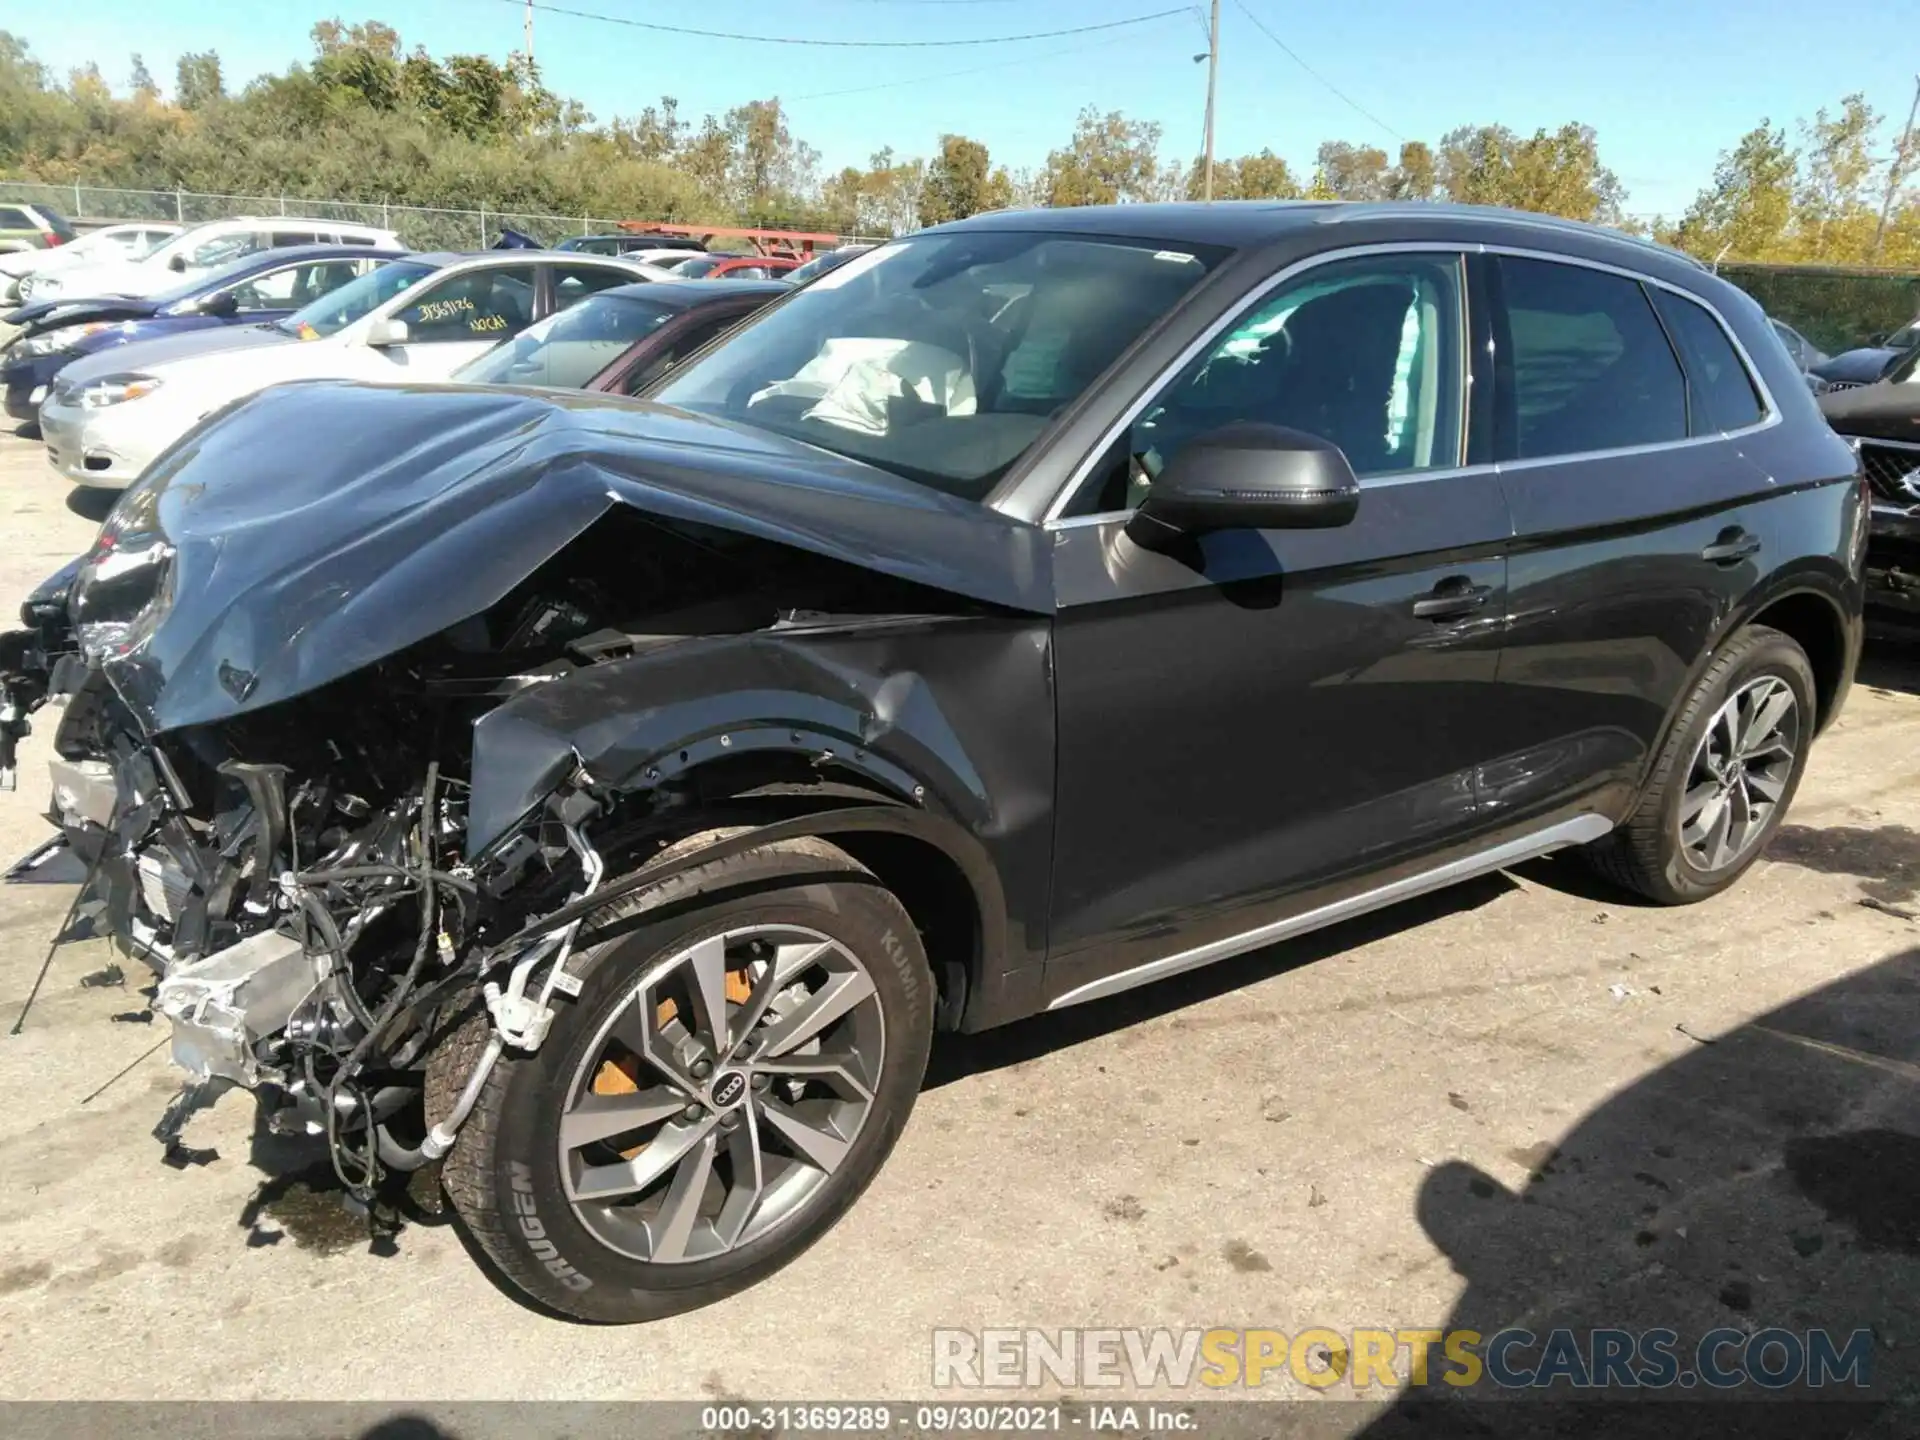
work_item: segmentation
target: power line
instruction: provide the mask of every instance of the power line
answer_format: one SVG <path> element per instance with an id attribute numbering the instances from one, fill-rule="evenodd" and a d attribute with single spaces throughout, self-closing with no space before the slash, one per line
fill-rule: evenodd
<path id="1" fill-rule="evenodd" d="M 1316 70 L 1278 36 L 1241 0 L 1235 0 L 1236 5 L 1252 23 L 1302 69 L 1338 98 L 1362 116 L 1395 138 L 1405 142 L 1406 137 L 1357 102 Z"/>
<path id="2" fill-rule="evenodd" d="M 923 83 L 988 73 L 1085 53 L 1122 43 L 1132 37 L 1120 36 L 1105 40 L 963 69 L 916 76 L 905 79 L 825 92 L 818 92 L 782 98 L 782 104 L 796 103 L 869 93 L 882 90 L 915 86 Z"/>
<path id="3" fill-rule="evenodd" d="M 939 48 L 993 45 L 1072 36 L 1144 24 L 1187 12 L 1187 6 L 1111 21 L 1054 30 L 1003 36 L 921 40 L 842 40 L 758 35 L 707 30 L 594 13 L 531 0 L 502 0 L 512 4 L 529 3 L 535 10 L 655 32 L 701 38 L 781 45 L 841 48 Z"/>

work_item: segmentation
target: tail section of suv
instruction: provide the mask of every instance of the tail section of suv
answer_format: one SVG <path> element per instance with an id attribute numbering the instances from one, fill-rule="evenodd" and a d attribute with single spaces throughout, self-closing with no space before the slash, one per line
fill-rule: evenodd
<path id="1" fill-rule="evenodd" d="M 10 714 L 68 687 L 54 812 L 67 843 L 96 862 L 122 940 L 162 971 L 156 1003 L 189 1070 L 163 1139 L 218 1087 L 247 1086 L 276 1125 L 322 1128 L 363 1196 L 443 1158 L 442 1185 L 500 1271 L 541 1303 L 595 1321 L 645 1320 L 711 1302 L 771 1274 L 824 1234 L 868 1186 L 908 1121 L 936 1029 L 975 1031 L 1137 987 L 1529 858 L 1570 849 L 1653 901 L 1691 904 L 1735 884 L 1783 820 L 1819 732 L 1843 705 L 1858 657 L 1868 505 L 1853 452 L 1832 433 L 1758 307 L 1684 256 L 1604 231 L 1531 216 L 1460 208 L 1246 203 L 996 212 L 887 243 L 785 297 L 630 400 L 510 387 L 283 385 L 234 406 L 156 462 L 85 557 L 29 604 L 32 628 L 0 638 Z"/>

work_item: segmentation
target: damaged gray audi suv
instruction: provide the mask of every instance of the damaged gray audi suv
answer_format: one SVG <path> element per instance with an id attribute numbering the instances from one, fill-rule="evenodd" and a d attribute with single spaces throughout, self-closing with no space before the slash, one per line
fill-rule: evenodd
<path id="1" fill-rule="evenodd" d="M 2 763 L 36 707 L 57 699 L 51 816 L 119 942 L 152 964 L 184 1084 L 156 1133 L 176 1145 L 193 1111 L 232 1086 L 251 1090 L 271 1127 L 323 1138 L 348 1188 L 368 1201 L 427 1166 L 497 1267 L 536 1301 L 590 1321 L 642 1321 L 713 1301 L 790 1262 L 854 1204 L 903 1130 L 937 1031 L 970 1032 L 1119 992 L 1532 857 L 1577 848 L 1614 880 L 1665 904 L 1721 892 L 1759 856 L 1848 689 L 1859 651 L 1867 492 L 1757 306 L 1681 254 L 1549 218 L 1448 207 L 1247 203 L 998 212 L 880 246 L 785 298 L 633 399 L 553 391 L 316 382 L 272 388 L 212 417 L 156 461 L 83 556 L 26 603 L 26 628 L 0 638 Z"/>

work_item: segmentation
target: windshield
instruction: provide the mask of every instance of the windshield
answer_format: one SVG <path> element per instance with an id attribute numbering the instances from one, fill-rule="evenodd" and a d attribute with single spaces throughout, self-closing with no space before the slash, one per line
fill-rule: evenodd
<path id="1" fill-rule="evenodd" d="M 276 328 L 304 339 L 316 339 L 331 336 L 370 313 L 389 300 L 436 273 L 438 267 L 414 262 L 389 262 L 333 291 L 283 319 L 271 323 Z"/>
<path id="2" fill-rule="evenodd" d="M 1890 333 L 1885 343 L 1886 348 L 1903 350 L 1920 343 L 1920 321 L 1916 321 Z"/>
<path id="3" fill-rule="evenodd" d="M 978 499 L 1134 339 L 1176 306 L 1224 251 L 1093 236 L 978 230 L 910 238 L 869 252 L 830 272 L 683 370 L 647 397 L 699 413 L 787 434 L 958 495 Z"/>
<path id="4" fill-rule="evenodd" d="M 642 337 L 681 311 L 649 299 L 602 294 L 553 315 L 527 329 L 511 343 L 497 347 L 454 371 L 451 379 L 465 383 L 490 383 L 580 388 Z"/>

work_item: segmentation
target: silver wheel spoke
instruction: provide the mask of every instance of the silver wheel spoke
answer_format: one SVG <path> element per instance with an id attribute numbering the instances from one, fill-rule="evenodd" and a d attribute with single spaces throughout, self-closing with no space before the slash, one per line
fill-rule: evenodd
<path id="1" fill-rule="evenodd" d="M 577 1200 L 600 1200 L 638 1192 L 653 1184 L 671 1169 L 714 1128 L 718 1118 L 710 1115 L 699 1121 L 665 1128 L 637 1155 L 619 1164 L 586 1168 L 572 1186 L 572 1196 Z"/>
<path id="2" fill-rule="evenodd" d="M 1792 692 L 1785 685 L 1776 683 L 1776 688 L 1757 700 L 1752 717 L 1743 734 L 1740 754 L 1744 757 L 1752 754 L 1757 743 L 1772 737 L 1782 720 L 1794 704 Z"/>
<path id="3" fill-rule="evenodd" d="M 1764 802 L 1770 804 L 1778 803 L 1785 790 L 1786 782 L 1784 777 L 1776 779 L 1763 771 L 1749 768 L 1744 781 L 1751 792 Z"/>
<path id="4" fill-rule="evenodd" d="M 864 970 L 839 972 L 799 1007 L 777 1021 L 756 1054 L 756 1059 L 783 1055 L 816 1037 L 829 1026 L 875 993 L 872 981 Z"/>
<path id="5" fill-rule="evenodd" d="M 568 1150 L 611 1138 L 673 1117 L 687 1106 L 690 1098 L 663 1085 L 635 1093 L 584 1095 L 561 1120 L 561 1145 Z"/>
<path id="6" fill-rule="evenodd" d="M 712 1172 L 717 1145 L 716 1135 L 710 1129 L 680 1161 L 661 1205 L 660 1212 L 650 1227 L 653 1241 L 650 1258 L 661 1261 L 673 1261 L 685 1258 L 687 1249 Z"/>
<path id="7" fill-rule="evenodd" d="M 755 985 L 752 995 L 737 1020 L 735 1038 L 729 1056 L 741 1046 L 765 1017 L 775 997 L 794 983 L 823 955 L 832 950 L 831 942 L 784 944 L 777 947 L 774 958 Z"/>
<path id="8" fill-rule="evenodd" d="M 1777 733 L 1763 738 L 1747 752 L 1746 759 L 1750 770 L 1755 763 L 1769 764 L 1791 759 L 1793 752 L 1791 744 L 1782 736 Z"/>
<path id="9" fill-rule="evenodd" d="M 764 1097 L 760 1104 L 762 1121 L 788 1142 L 801 1158 L 826 1173 L 832 1173 L 844 1157 L 850 1144 L 835 1134 L 812 1125 L 780 1102 Z"/>
<path id="10" fill-rule="evenodd" d="M 1691 826 L 1698 820 L 1702 813 L 1716 798 L 1719 792 L 1716 783 L 1706 782 L 1695 786 L 1686 793 L 1681 806 L 1680 816 L 1683 826 Z"/>
<path id="11" fill-rule="evenodd" d="M 1730 856 L 1743 850 L 1755 824 L 1750 796 L 1743 777 L 1735 783 L 1728 796 L 1729 804 L 1728 850 Z"/>
<path id="12" fill-rule="evenodd" d="M 1726 810 L 1726 797 L 1716 789 L 1697 814 L 1695 821 L 1682 830 L 1683 838 L 1690 847 L 1704 844 L 1722 820 Z"/>
<path id="13" fill-rule="evenodd" d="M 1728 841 L 1732 823 L 1732 807 L 1723 800 L 1717 807 L 1714 820 L 1707 832 L 1705 847 L 1708 858 L 1707 869 L 1717 869 L 1724 863 L 1728 852 Z"/>
<path id="14" fill-rule="evenodd" d="M 689 986 L 695 1011 L 694 1019 L 701 1028 L 702 1038 L 708 1041 L 710 1050 L 717 1055 L 725 1054 L 729 1048 L 726 991 L 726 941 L 724 936 L 716 936 L 700 942 L 686 954 L 685 963 L 691 982 Z"/>
<path id="15" fill-rule="evenodd" d="M 729 1193 L 715 1222 L 716 1229 L 723 1242 L 730 1246 L 736 1244 L 754 1217 L 766 1184 L 764 1158 L 759 1145 L 758 1118 L 752 1105 L 744 1108 L 742 1122 L 728 1137 L 726 1150 L 731 1170 Z"/>
<path id="16" fill-rule="evenodd" d="M 757 1072 L 793 1079 L 817 1078 L 830 1085 L 842 1099 L 868 1101 L 872 1099 L 871 1091 L 858 1072 L 857 1057 L 841 1054 L 775 1057 L 758 1063 L 752 1068 Z"/>

